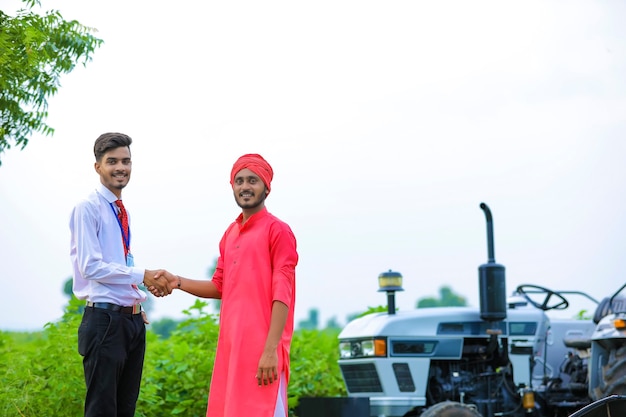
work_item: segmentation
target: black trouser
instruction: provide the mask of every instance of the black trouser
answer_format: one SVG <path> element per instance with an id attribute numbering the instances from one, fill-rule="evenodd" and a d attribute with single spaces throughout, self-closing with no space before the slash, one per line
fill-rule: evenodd
<path id="1" fill-rule="evenodd" d="M 78 332 L 78 351 L 83 357 L 83 365 L 87 391 L 85 402 L 85 417 L 133 417 L 139 393 L 142 374 L 146 342 L 145 338 L 146 334 L 145 325 L 141 314 L 129 314 L 98 308 L 86 307 Z"/>

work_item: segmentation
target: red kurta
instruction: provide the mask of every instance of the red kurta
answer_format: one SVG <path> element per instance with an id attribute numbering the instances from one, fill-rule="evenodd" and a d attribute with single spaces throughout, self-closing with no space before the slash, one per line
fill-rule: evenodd
<path id="1" fill-rule="evenodd" d="M 265 208 L 252 216 L 242 225 L 242 214 L 229 226 L 220 242 L 220 255 L 215 273 L 212 280 L 222 295 L 220 318 L 220 329 L 215 362 L 209 395 L 207 417 L 273 417 L 279 386 L 278 380 L 271 384 L 259 386 L 256 377 L 258 363 L 264 348 L 270 325 L 273 301 L 280 301 L 289 307 L 289 314 L 278 348 L 278 373 L 284 372 L 287 383 L 289 379 L 290 347 L 294 326 L 295 280 L 295 268 L 298 261 L 295 236 L 288 225 L 272 215 Z"/>

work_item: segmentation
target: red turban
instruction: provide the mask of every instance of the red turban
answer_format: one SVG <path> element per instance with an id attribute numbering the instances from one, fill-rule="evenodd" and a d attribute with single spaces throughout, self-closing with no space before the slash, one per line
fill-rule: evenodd
<path id="1" fill-rule="evenodd" d="M 257 175 L 258 175 L 265 185 L 268 191 L 268 195 L 271 188 L 271 182 L 273 178 L 273 172 L 272 168 L 266 160 L 260 154 L 245 154 L 238 159 L 234 164 L 232 168 L 230 181 L 231 187 L 234 183 L 234 179 L 236 174 L 243 169 L 248 168 Z"/>

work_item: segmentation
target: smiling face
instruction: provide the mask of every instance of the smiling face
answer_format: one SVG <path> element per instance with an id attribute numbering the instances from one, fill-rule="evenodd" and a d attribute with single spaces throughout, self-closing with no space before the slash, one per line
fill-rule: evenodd
<path id="1" fill-rule="evenodd" d="M 100 160 L 95 163 L 95 170 L 100 176 L 101 183 L 119 198 L 121 198 L 121 191 L 128 183 L 130 179 L 132 167 L 130 149 L 126 146 L 122 146 L 110 150 L 104 154 Z"/>
<path id="2" fill-rule="evenodd" d="M 251 215 L 261 210 L 264 206 L 264 201 L 268 192 L 262 180 L 254 172 L 247 168 L 244 168 L 235 175 L 233 183 L 233 193 L 238 206 L 241 207 L 246 214 Z"/>

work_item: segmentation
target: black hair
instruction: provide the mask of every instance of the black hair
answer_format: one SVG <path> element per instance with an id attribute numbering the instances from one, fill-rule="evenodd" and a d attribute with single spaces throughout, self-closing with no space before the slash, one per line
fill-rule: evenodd
<path id="1" fill-rule="evenodd" d="M 132 140 L 128 135 L 120 133 L 113 132 L 109 132 L 101 135 L 96 139 L 94 146 L 94 154 L 97 162 L 99 162 L 106 153 L 111 150 L 120 147 L 130 147 Z"/>

